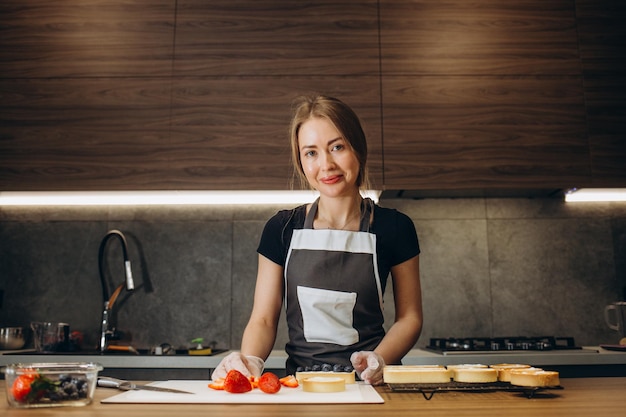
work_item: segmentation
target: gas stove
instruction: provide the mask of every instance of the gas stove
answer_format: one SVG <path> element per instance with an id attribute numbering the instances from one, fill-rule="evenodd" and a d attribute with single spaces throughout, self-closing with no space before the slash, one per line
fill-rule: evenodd
<path id="1" fill-rule="evenodd" d="M 431 338 L 430 343 L 426 348 L 443 354 L 482 353 L 519 353 L 523 351 L 552 351 L 575 350 L 582 350 L 582 347 L 576 346 L 575 342 L 573 337 L 556 337 L 552 336 L 532 337 L 518 336 L 520 337 L 495 337 L 491 338 L 479 337 L 451 338 Z"/>

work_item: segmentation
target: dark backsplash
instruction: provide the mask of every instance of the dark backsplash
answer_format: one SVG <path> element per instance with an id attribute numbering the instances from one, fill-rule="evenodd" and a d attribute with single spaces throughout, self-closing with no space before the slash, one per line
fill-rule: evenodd
<path id="1" fill-rule="evenodd" d="M 222 349 L 239 348 L 241 334 L 251 309 L 257 263 L 256 246 L 265 221 L 281 206 L 248 207 L 195 207 L 54 209 L 44 208 L 0 208 L 0 261 L 0 326 L 27 326 L 30 321 L 68 322 L 73 330 L 83 331 L 88 348 L 97 345 L 102 307 L 102 293 L 98 273 L 98 246 L 108 230 L 117 228 L 126 234 L 136 287 L 133 293 L 122 292 L 112 315 L 127 344 L 144 349 L 166 342 L 175 347 L 191 346 L 190 340 L 202 336 L 206 343 Z M 618 335 L 604 324 L 603 309 L 606 304 L 623 298 L 626 285 L 626 206 L 622 204 L 598 204 L 568 205 L 556 199 L 474 199 L 382 200 L 381 205 L 397 208 L 411 216 L 416 226 L 422 247 L 421 264 L 425 324 L 418 346 L 423 348 L 431 337 L 468 336 L 556 335 L 574 337 L 579 346 L 618 342 Z M 116 285 L 124 281 L 121 251 L 112 243 L 107 252 L 107 264 Z M 393 298 L 390 290 L 385 296 L 387 321 L 393 320 Z M 275 348 L 282 349 L 287 337 L 282 320 Z"/>

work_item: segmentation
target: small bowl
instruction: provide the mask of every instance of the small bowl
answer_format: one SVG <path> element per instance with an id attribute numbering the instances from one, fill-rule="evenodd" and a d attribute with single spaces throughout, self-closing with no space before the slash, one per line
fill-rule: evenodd
<path id="1" fill-rule="evenodd" d="M 32 363 L 30 364 L 12 364 L 3 369 L 5 376 L 6 393 L 9 405 L 16 408 L 36 408 L 70 406 L 74 407 L 87 405 L 92 402 L 97 382 L 97 373 L 103 369 L 101 365 L 93 363 Z"/>
<path id="2" fill-rule="evenodd" d="M 5 350 L 15 350 L 23 348 L 26 340 L 25 335 L 25 331 L 23 327 L 5 327 L 0 329 L 0 349 Z"/>

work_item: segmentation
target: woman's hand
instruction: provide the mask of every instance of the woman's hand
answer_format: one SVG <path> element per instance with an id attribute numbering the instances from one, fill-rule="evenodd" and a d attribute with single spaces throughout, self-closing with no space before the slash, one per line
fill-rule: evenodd
<path id="1" fill-rule="evenodd" d="M 361 351 L 352 353 L 350 360 L 358 376 L 366 383 L 373 385 L 379 385 L 383 383 L 383 370 L 385 363 L 382 357 L 375 352 L 371 351 Z"/>
<path id="2" fill-rule="evenodd" d="M 233 369 L 237 370 L 247 377 L 253 376 L 258 377 L 262 374 L 264 367 L 264 362 L 261 358 L 254 356 L 248 356 L 244 355 L 239 352 L 233 352 L 222 359 L 222 360 L 215 369 L 211 377 L 214 381 L 221 378 L 225 378 L 228 372 Z"/>

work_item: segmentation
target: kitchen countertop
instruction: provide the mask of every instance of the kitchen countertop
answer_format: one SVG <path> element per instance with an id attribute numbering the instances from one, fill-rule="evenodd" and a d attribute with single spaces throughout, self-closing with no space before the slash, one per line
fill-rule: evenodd
<path id="1" fill-rule="evenodd" d="M 252 416 L 261 417 L 298 417 L 318 416 L 351 417 L 355 415 L 392 417 L 397 416 L 457 416 L 476 417 L 493 416 L 525 417 L 536 415 L 552 415 L 573 417 L 604 416 L 619 416 L 626 408 L 626 377 L 608 378 L 573 378 L 560 381 L 563 389 L 538 393 L 530 399 L 520 394 L 508 392 L 488 392 L 482 393 L 460 392 L 437 392 L 429 401 L 420 393 L 408 393 L 392 392 L 386 387 L 376 387 L 385 404 L 196 404 L 101 404 L 102 400 L 120 392 L 97 387 L 93 403 L 84 407 L 71 408 L 65 407 L 28 410 L 9 408 L 8 403 L 0 400 L 0 414 L 9 417 L 20 417 L 29 415 L 64 416 L 136 417 L 143 416 L 155 417 L 176 415 L 180 417 L 204 415 Z M 0 380 L 0 389 L 5 390 L 5 382 Z"/>
<path id="2" fill-rule="evenodd" d="M 45 353 L 36 353 L 31 350 L 19 352 L 13 352 L 9 354 L 4 353 L 0 354 L 0 367 L 11 363 L 38 362 L 96 362 L 107 368 L 191 368 L 195 369 L 200 368 L 214 368 L 229 351 L 209 356 L 191 355 L 138 355 L 118 353 L 104 354 L 86 354 L 64 353 L 55 354 Z"/>
<path id="3" fill-rule="evenodd" d="M 413 349 L 403 358 L 403 363 L 407 365 L 419 364 L 442 365 L 472 363 L 494 364 L 499 363 L 524 363 L 536 366 L 579 366 L 626 365 L 626 352 L 622 352 L 606 350 L 596 346 L 589 346 L 582 349 L 551 351 L 524 351 L 489 353 L 471 353 L 443 355 L 429 350 L 421 349 Z M 141 355 L 113 354 L 107 355 L 59 354 L 37 354 L 31 351 L 22 351 L 24 353 L 0 354 L 0 367 L 11 363 L 36 362 L 98 362 L 106 368 L 193 369 L 214 369 L 229 351 L 210 356 L 176 355 L 157 356 L 153 355 Z M 286 352 L 279 350 L 274 350 L 266 362 L 266 369 L 285 369 Z"/>
<path id="4" fill-rule="evenodd" d="M 427 349 L 413 349 L 404 358 L 402 362 L 406 365 L 442 365 L 478 363 L 487 364 L 510 363 L 527 363 L 535 366 L 582 365 L 626 365 L 626 352 L 611 351 L 595 346 L 589 346 L 581 349 L 544 351 L 521 351 L 505 352 L 507 351 L 483 353 L 476 352 L 472 353 L 454 354 L 443 355 Z M 279 351 L 274 351 L 266 363 L 267 368 L 282 368 L 287 357 L 285 352 Z"/>
<path id="5" fill-rule="evenodd" d="M 595 346 L 586 346 L 581 349 L 541 351 L 521 351 L 477 352 L 457 354 L 457 353 L 444 355 L 428 349 L 420 349 L 408 355 L 403 362 L 407 364 L 440 364 L 442 360 L 444 365 L 452 364 L 475 363 L 493 364 L 502 363 L 529 363 L 536 366 L 549 365 L 589 365 L 612 364 L 626 364 L 626 352 L 611 351 Z"/>

